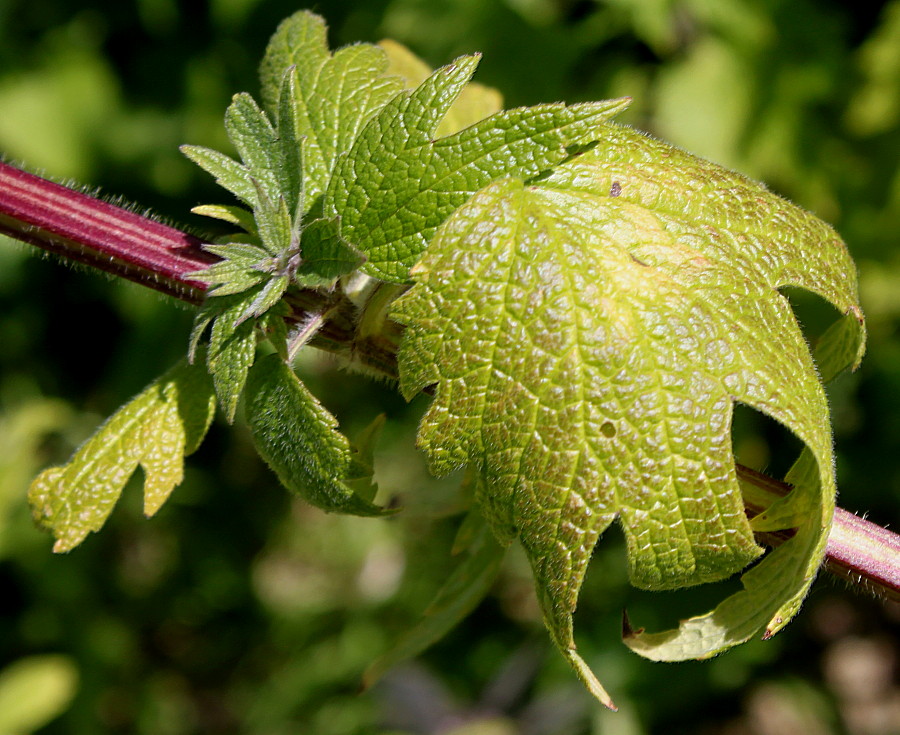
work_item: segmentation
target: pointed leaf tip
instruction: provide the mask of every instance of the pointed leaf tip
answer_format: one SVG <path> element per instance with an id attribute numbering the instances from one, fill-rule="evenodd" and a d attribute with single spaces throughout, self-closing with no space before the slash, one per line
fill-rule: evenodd
<path id="1" fill-rule="evenodd" d="M 621 629 L 622 629 L 621 635 L 623 640 L 625 640 L 636 637 L 644 632 L 644 628 L 639 628 L 635 630 L 632 626 L 626 609 L 623 608 L 622 613 Z"/>
<path id="2" fill-rule="evenodd" d="M 589 667 L 574 649 L 568 649 L 563 652 L 565 657 L 573 668 L 579 678 L 589 691 L 599 702 L 612 711 L 618 711 L 617 707 L 610 696 Z"/>
<path id="3" fill-rule="evenodd" d="M 435 137 L 443 137 L 455 133 L 502 110 L 502 97 L 497 90 L 471 81 L 461 92 L 436 129 Z M 397 75 L 405 81 L 408 88 L 415 88 L 427 79 L 432 72 L 431 68 L 403 45 L 386 38 L 377 44 L 385 51 L 389 61 L 389 73 Z"/>

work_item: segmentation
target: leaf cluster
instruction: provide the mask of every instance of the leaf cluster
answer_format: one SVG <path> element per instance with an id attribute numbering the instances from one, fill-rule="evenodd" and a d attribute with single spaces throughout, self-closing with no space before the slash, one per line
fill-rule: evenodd
<path id="1" fill-rule="evenodd" d="M 370 672 L 372 679 L 391 662 L 420 650 L 473 606 L 491 585 L 506 544 L 521 541 L 533 570 L 542 612 L 554 642 L 590 690 L 609 707 L 613 703 L 576 649 L 571 616 L 598 536 L 615 520 L 625 529 L 632 584 L 647 589 L 667 589 L 724 579 L 761 557 L 753 532 L 789 530 L 794 537 L 743 575 L 744 588 L 714 609 L 664 633 L 627 632 L 631 649 L 660 661 L 710 656 L 760 633 L 770 637 L 795 615 L 822 559 L 835 493 L 828 409 L 816 363 L 781 288 L 800 287 L 822 296 L 841 312 L 840 326 L 823 336 L 818 367 L 826 377 L 859 362 L 864 338 L 853 266 L 842 242 L 828 226 L 749 180 L 609 121 L 629 100 L 545 105 L 501 111 L 496 94 L 469 84 L 479 57 L 464 57 L 430 74 L 405 49 L 390 43 L 328 50 L 324 21 L 301 11 L 278 27 L 262 62 L 262 106 L 248 94 L 235 95 L 224 121 L 237 157 L 193 145 L 181 149 L 239 202 L 195 208 L 240 230 L 208 248 L 221 260 L 196 276 L 210 285 L 191 337 L 190 363 L 174 369 L 113 416 L 64 468 L 51 468 L 35 480 L 31 499 L 65 551 L 102 525 L 130 474 L 143 465 L 147 513 L 156 511 L 180 479 L 183 458 L 202 438 L 217 402 L 230 422 L 242 404 L 257 449 L 286 487 L 325 511 L 379 516 L 371 459 L 380 421 L 353 444 L 337 430 L 337 421 L 296 376 L 290 362 L 335 312 L 349 306 L 367 337 L 390 317 L 407 327 L 399 352 L 400 389 L 408 399 L 427 388 L 435 394 L 417 437 L 436 475 L 467 465 L 476 500 L 458 546 L 463 558 L 421 626 Z M 757 408 L 789 428 L 806 447 L 788 477 L 794 492 L 752 521 L 745 515 L 729 437 L 734 403 Z M 314 292 L 321 308 L 298 315 L 290 303 L 299 291 Z"/>

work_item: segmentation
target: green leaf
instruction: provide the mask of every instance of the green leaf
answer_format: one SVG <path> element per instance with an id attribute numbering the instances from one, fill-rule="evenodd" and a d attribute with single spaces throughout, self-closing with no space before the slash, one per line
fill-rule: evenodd
<path id="1" fill-rule="evenodd" d="M 807 446 L 785 480 L 794 486 L 793 491 L 753 520 L 753 529 L 760 531 L 796 528 L 796 534 L 742 576 L 743 590 L 727 598 L 709 613 L 682 621 L 677 629 L 654 633 L 632 630 L 626 617 L 623 640 L 636 653 L 655 661 L 679 661 L 691 658 L 709 658 L 760 633 L 766 640 L 784 627 L 798 611 L 806 592 L 814 577 L 824 553 L 834 507 L 833 500 L 823 497 L 819 466 L 813 453 Z M 826 519 L 823 508 L 832 510 Z"/>
<path id="2" fill-rule="evenodd" d="M 223 153 L 203 147 L 190 145 L 183 145 L 179 148 L 184 155 L 213 176 L 218 184 L 233 194 L 239 199 L 251 207 L 255 207 L 257 200 L 257 187 L 247 167 Z"/>
<path id="3" fill-rule="evenodd" d="M 304 191 L 309 206 L 325 190 L 337 157 L 349 149 L 367 120 L 403 88 L 401 79 L 384 75 L 388 62 L 382 49 L 368 44 L 359 44 L 346 47 L 332 54 L 328 50 L 325 23 L 321 18 L 307 11 L 300 11 L 282 22 L 269 44 L 260 69 L 265 107 L 272 113 L 285 109 L 283 97 L 285 72 L 291 67 L 295 68 L 292 82 L 294 129 L 297 140 L 303 138 Z"/>
<path id="4" fill-rule="evenodd" d="M 301 207 L 302 179 L 300 143 L 297 138 L 292 111 L 286 110 L 287 119 L 278 121 L 280 127 L 277 131 L 250 95 L 243 93 L 235 95 L 226 111 L 225 124 L 227 134 L 241 157 L 242 163 L 216 151 L 195 146 L 181 146 L 182 152 L 200 166 L 215 176 L 218 183 L 253 208 L 253 220 L 240 208 L 217 205 L 195 208 L 198 213 L 220 218 L 239 224 L 249 232 L 260 232 L 264 243 L 275 249 L 268 236 L 272 227 L 280 226 L 281 209 L 288 210 L 289 232 L 298 223 Z M 291 90 L 291 75 L 285 75 L 285 86 Z M 274 253 L 282 249 L 280 239 Z M 291 237 L 281 238 L 290 243 Z"/>
<path id="5" fill-rule="evenodd" d="M 707 657 L 747 639 L 765 627 L 764 638 L 769 638 L 784 626 L 799 609 L 802 598 L 788 589 L 799 576 L 810 583 L 816 570 L 809 565 L 809 557 L 817 558 L 824 554 L 827 537 L 810 519 L 822 516 L 817 503 L 822 492 L 819 468 L 811 449 L 806 447 L 784 480 L 795 489 L 751 520 L 751 527 L 757 532 L 797 528 L 796 534 L 742 578 L 744 590 L 724 601 L 708 614 L 683 621 L 677 630 L 649 634 L 631 629 L 626 617 L 624 642 L 637 653 L 654 660 L 680 660 L 691 657 Z M 864 348 L 864 331 L 855 313 L 849 313 L 834 323 L 819 340 L 815 352 L 816 362 L 822 382 L 828 382 L 844 370 L 857 364 Z M 786 595 L 790 602 L 773 617 L 771 610 L 779 606 Z"/>
<path id="6" fill-rule="evenodd" d="M 299 229 L 302 217 L 306 209 L 306 196 L 302 158 L 303 138 L 298 128 L 294 107 L 294 100 L 298 97 L 296 67 L 291 67 L 284 74 L 279 106 L 276 118 L 279 150 L 281 154 L 281 174 L 282 194 L 290 209 L 295 228 Z"/>
<path id="7" fill-rule="evenodd" d="M 262 315 L 257 324 L 277 353 L 284 361 L 288 361 L 288 329 L 285 318 L 291 314 L 291 309 L 284 301 L 280 301 Z"/>
<path id="8" fill-rule="evenodd" d="M 854 368 L 859 362 L 865 349 L 865 330 L 858 314 L 852 311 L 834 322 L 828 329 L 817 341 L 814 352 L 816 363 L 823 383 L 828 383 L 847 368 Z"/>
<path id="9" fill-rule="evenodd" d="M 144 512 L 149 517 L 156 513 L 183 478 L 183 457 L 193 452 L 204 438 L 214 412 L 213 387 L 203 367 L 180 363 L 113 414 L 74 454 L 65 466 L 46 469 L 34 480 L 28 493 L 36 522 L 53 533 L 57 540 L 54 546 L 56 552 L 70 551 L 90 533 L 102 527 L 126 483 L 140 464 L 144 472 Z"/>
<path id="10" fill-rule="evenodd" d="M 280 194 L 273 198 L 261 187 L 258 192 L 258 204 L 254 212 L 257 228 L 263 247 L 275 257 L 281 256 L 285 257 L 296 248 L 298 236 L 295 236 L 295 228 L 293 219 L 284 198 Z"/>
<path id="11" fill-rule="evenodd" d="M 256 449 L 276 474 L 283 485 L 313 505 L 327 511 L 367 516 L 381 515 L 386 511 L 357 495 L 346 484 L 351 468 L 351 456 L 349 442 L 337 429 L 337 421 L 314 397 L 285 363 L 276 355 L 269 355 L 258 362 L 250 371 L 246 389 L 246 412 Z"/>
<path id="12" fill-rule="evenodd" d="M 835 495 L 827 403 L 806 343 L 780 287 L 797 285 L 823 295 L 860 328 L 854 269 L 843 244 L 827 225 L 743 178 L 627 129 L 609 125 L 596 132 L 597 146 L 554 170 L 538 188 L 508 178 L 484 188 L 445 222 L 412 272 L 416 285 L 397 301 L 393 316 L 409 326 L 400 349 L 401 390 L 408 397 L 436 383 L 435 400 L 420 426 L 419 443 L 438 474 L 469 463 L 478 469 L 477 501 L 500 539 L 520 538 L 532 563 L 545 620 L 557 645 L 590 689 L 608 705 L 610 700 L 574 649 L 572 616 L 591 552 L 601 532 L 617 518 L 626 534 L 631 582 L 647 589 L 667 589 L 717 580 L 735 573 L 761 553 L 743 509 L 731 448 L 730 421 L 735 400 L 754 407 L 789 427 L 806 444 L 814 471 L 797 480 L 796 499 L 783 518 L 797 525 L 796 536 L 744 577 L 748 591 L 726 601 L 730 614 L 705 616 L 721 630 L 663 634 L 679 640 L 666 657 L 705 657 L 760 631 L 775 631 L 795 613 L 822 558 Z M 663 642 L 643 636 L 642 654 L 653 656 Z"/>
<path id="13" fill-rule="evenodd" d="M 313 78 L 330 55 L 327 42 L 327 26 L 323 18 L 307 10 L 303 10 L 295 13 L 281 22 L 268 43 L 260 68 L 260 74 L 263 102 L 266 109 L 273 112 L 279 108 L 279 97 L 282 87 L 284 73 L 290 66 L 296 66 L 300 74 L 305 78 Z"/>
<path id="14" fill-rule="evenodd" d="M 302 259 L 294 277 L 301 287 L 310 288 L 330 288 L 338 278 L 355 270 L 364 262 L 363 256 L 354 248 L 346 243 L 339 235 L 337 220 L 316 219 L 303 229 L 301 243 Z"/>
<path id="15" fill-rule="evenodd" d="M 265 227 L 282 226 L 281 219 L 286 218 L 288 232 L 292 233 L 299 225 L 303 201 L 303 174 L 301 160 L 301 142 L 298 137 L 292 108 L 287 103 L 276 118 L 277 131 L 250 95 L 243 93 L 235 96 L 226 113 L 225 120 L 226 130 L 254 182 L 257 192 L 254 214 L 263 242 L 276 252 L 286 249 L 292 238 L 288 236 L 271 242 L 264 233 Z M 285 96 L 289 98 L 295 87 L 293 70 L 289 70 L 284 77 Z"/>
<path id="16" fill-rule="evenodd" d="M 245 309 L 238 319 L 239 323 L 249 319 L 256 319 L 280 302 L 290 283 L 290 278 L 286 274 L 272 277 L 265 283 Z"/>
<path id="17" fill-rule="evenodd" d="M 217 219 L 237 225 L 247 232 L 252 234 L 256 234 L 256 228 L 255 221 L 251 212 L 242 207 L 234 205 L 200 205 L 192 208 L 191 212 L 198 215 Z"/>
<path id="18" fill-rule="evenodd" d="M 219 311 L 218 305 L 214 299 L 207 299 L 196 312 L 189 339 L 189 345 L 187 357 L 189 364 L 194 364 L 201 345 L 202 338 L 208 328 L 215 318 Z"/>
<path id="19" fill-rule="evenodd" d="M 233 422 L 238 403 L 256 354 L 257 338 L 254 320 L 248 320 L 247 316 L 268 284 L 262 288 L 227 299 L 217 299 L 210 307 L 217 311 L 212 326 L 207 356 L 208 370 L 213 379 L 216 395 L 228 421 Z"/>
<path id="20" fill-rule="evenodd" d="M 407 282 L 409 271 L 440 224 L 475 192 L 500 176 L 534 177 L 568 158 L 571 148 L 594 141 L 600 123 L 626 107 L 627 99 L 572 105 L 554 104 L 503 111 L 449 137 L 433 139 L 439 124 L 474 72 L 479 57 L 470 55 L 438 70 L 414 91 L 402 93 L 380 110 L 358 137 L 348 154 L 339 160 L 325 196 L 325 210 L 341 217 L 341 236 L 369 258 L 362 271 L 386 281 Z"/>
<path id="21" fill-rule="evenodd" d="M 234 145 L 250 175 L 268 199 L 276 201 L 290 190 L 290 184 L 285 171 L 284 161 L 277 134 L 264 113 L 249 94 L 241 93 L 234 96 L 232 102 L 226 110 L 225 125 L 228 136 Z"/>
<path id="22" fill-rule="evenodd" d="M 378 491 L 378 486 L 374 479 L 374 449 L 386 421 L 385 415 L 381 414 L 374 419 L 356 438 L 351 447 L 350 465 L 348 471 L 347 485 L 353 490 L 355 494 L 367 501 L 373 501 Z"/>
<path id="23" fill-rule="evenodd" d="M 399 663 L 417 656 L 443 637 L 473 611 L 491 589 L 500 571 L 505 554 L 505 548 L 495 540 L 486 524 L 482 521 L 472 529 L 472 536 L 461 560 L 442 586 L 416 626 L 406 632 L 391 650 L 374 661 L 365 673 L 363 679 L 364 687 L 368 688 L 378 681 L 385 672 Z"/>
<path id="24" fill-rule="evenodd" d="M 223 263 L 220 267 L 211 268 L 209 272 L 201 272 L 195 277 L 208 283 L 212 286 L 207 292 L 207 297 L 222 297 L 245 293 L 249 290 L 261 285 L 269 280 L 269 275 L 255 268 L 247 267 L 241 267 L 241 263 L 232 261 L 227 264 Z"/>
<path id="25" fill-rule="evenodd" d="M 205 245 L 204 250 L 219 256 L 221 260 L 200 271 L 188 274 L 192 277 L 205 282 L 211 287 L 206 295 L 220 297 L 244 292 L 256 286 L 269 277 L 266 271 L 270 257 L 269 253 L 256 245 L 241 243 L 229 243 L 222 245 Z"/>
<path id="26" fill-rule="evenodd" d="M 441 137 L 452 134 L 502 110 L 502 96 L 497 90 L 477 83 L 469 83 L 460 94 L 436 129 L 436 136 Z M 432 73 L 432 69 L 403 45 L 390 39 L 384 39 L 377 44 L 385 51 L 389 61 L 388 73 L 402 77 L 406 83 L 407 87 L 414 88 L 426 80 Z"/>

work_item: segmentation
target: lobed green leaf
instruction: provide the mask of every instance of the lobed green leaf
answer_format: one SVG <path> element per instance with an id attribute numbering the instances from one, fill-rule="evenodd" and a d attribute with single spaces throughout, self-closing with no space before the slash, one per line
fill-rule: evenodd
<path id="1" fill-rule="evenodd" d="M 66 465 L 45 470 L 32 483 L 28 496 L 36 522 L 53 533 L 56 539 L 54 552 L 70 551 L 90 533 L 102 527 L 118 499 L 124 486 L 140 464 L 144 472 L 144 512 L 149 517 L 157 512 L 183 477 L 183 457 L 191 453 L 199 446 L 213 417 L 215 402 L 211 381 L 202 367 L 181 363 L 154 382 L 114 414 L 75 452 Z"/>
<path id="2" fill-rule="evenodd" d="M 528 178 L 539 175 L 570 156 L 571 147 L 592 142 L 599 124 L 627 106 L 627 99 L 567 106 L 559 104 L 516 109 L 498 113 L 455 134 L 435 140 L 436 129 L 473 74 L 480 57 L 470 55 L 438 70 L 416 89 L 398 95 L 374 116 L 357 138 L 347 155 L 339 160 L 325 196 L 325 209 L 341 218 L 341 236 L 363 252 L 368 259 L 362 271 L 380 279 L 402 283 L 439 225 L 475 192 L 499 177 L 510 175 Z"/>
<path id="3" fill-rule="evenodd" d="M 288 108 L 285 104 L 283 78 L 291 66 L 291 108 L 296 139 L 303 139 L 304 191 L 309 206 L 324 192 L 338 156 L 349 149 L 367 120 L 403 88 L 400 78 L 385 75 L 388 63 L 383 50 L 370 44 L 351 45 L 331 54 L 328 48 L 325 23 L 321 18 L 307 11 L 300 11 L 282 22 L 270 42 L 260 68 L 264 105 L 273 114 L 280 109 L 283 120 Z"/>
<path id="4" fill-rule="evenodd" d="M 849 315 L 862 344 L 854 271 L 843 244 L 826 225 L 743 178 L 623 128 L 604 125 L 595 148 L 552 171 L 538 188 L 512 179 L 492 183 L 455 212 L 440 228 L 412 274 L 416 285 L 396 303 L 394 317 L 409 326 L 400 351 L 401 388 L 408 397 L 436 383 L 435 401 L 420 426 L 419 442 L 438 474 L 468 463 L 481 473 L 476 497 L 500 539 L 520 538 L 532 562 L 545 619 L 558 646 L 591 690 L 609 705 L 608 697 L 575 651 L 571 621 L 590 554 L 601 532 L 617 518 L 626 534 L 631 581 L 642 588 L 665 589 L 718 580 L 738 571 L 761 553 L 744 512 L 731 450 L 730 425 L 733 402 L 743 402 L 786 424 L 807 446 L 806 471 L 792 476 L 795 498 L 777 521 L 797 530 L 795 537 L 744 577 L 747 588 L 698 624 L 654 637 L 632 634 L 628 644 L 645 655 L 671 658 L 708 656 L 763 629 L 772 634 L 796 612 L 822 557 L 833 507 L 834 484 L 827 404 L 808 347 L 779 287 L 794 284 L 820 293 Z"/>
<path id="5" fill-rule="evenodd" d="M 809 560 L 820 558 L 827 542 L 827 532 L 810 519 L 818 518 L 829 528 L 831 519 L 822 518 L 834 504 L 822 498 L 820 469 L 812 451 L 807 446 L 784 479 L 795 488 L 792 492 L 752 519 L 751 527 L 757 532 L 798 529 L 794 536 L 741 578 L 745 590 L 724 600 L 710 613 L 683 621 L 677 629 L 656 633 L 632 630 L 626 618 L 624 641 L 632 650 L 647 658 L 660 661 L 675 661 L 687 658 L 706 658 L 748 639 L 762 629 L 767 639 L 787 624 L 799 609 L 805 588 L 798 594 L 794 588 L 799 578 L 807 588 L 818 568 Z M 834 323 L 819 340 L 815 350 L 816 363 L 822 382 L 828 382 L 846 368 L 857 364 L 864 346 L 864 330 L 852 309 L 848 314 Z"/>
<path id="6" fill-rule="evenodd" d="M 476 500 L 500 542 L 520 539 L 532 563 L 545 620 L 559 649 L 594 695 L 612 707 L 612 701 L 575 648 L 571 619 L 591 553 L 602 531 L 617 519 L 626 534 L 631 581 L 652 590 L 721 580 L 760 556 L 753 532 L 793 529 L 793 537 L 742 576 L 744 589 L 708 612 L 660 634 L 627 628 L 625 642 L 641 655 L 660 660 L 708 657 L 761 631 L 770 637 L 796 613 L 823 556 L 835 494 L 827 405 L 812 356 L 780 287 L 796 286 L 818 293 L 845 315 L 820 341 L 816 353 L 823 379 L 859 362 L 865 335 L 855 290 L 855 271 L 843 244 L 828 226 L 753 182 L 633 131 L 605 124 L 628 100 L 499 111 L 499 96 L 470 82 L 479 57 L 464 57 L 433 73 L 399 44 L 359 45 L 329 52 L 324 21 L 305 10 L 284 21 L 269 44 L 261 69 L 265 114 L 247 94 L 234 97 L 225 125 L 243 161 L 189 145 L 184 152 L 255 211 L 221 207 L 203 211 L 242 226 L 263 245 L 223 245 L 223 261 L 204 273 L 214 295 L 243 294 L 221 307 L 202 309 L 192 337 L 192 352 L 207 325 L 213 324 L 208 362 L 218 396 L 230 421 L 246 382 L 248 416 L 257 448 L 285 485 L 324 510 L 374 515 L 371 454 L 377 423 L 353 450 L 330 416 L 283 361 L 289 350 L 285 324 L 272 310 L 293 278 L 302 287 L 327 289 L 356 268 L 379 280 L 415 286 L 395 306 L 395 317 L 408 326 L 400 351 L 401 388 L 407 397 L 434 383 L 436 397 L 420 428 L 419 441 L 436 473 L 467 465 L 477 470 Z M 786 425 L 806 446 L 787 478 L 795 490 L 750 521 L 745 516 L 731 448 L 730 426 L 734 402 L 750 405 Z M 485 591 L 499 563 L 500 545 L 483 536 L 448 583 L 429 619 L 369 673 L 420 649 L 449 626 Z M 257 339 L 250 317 L 261 321 L 279 352 L 252 367 Z"/>

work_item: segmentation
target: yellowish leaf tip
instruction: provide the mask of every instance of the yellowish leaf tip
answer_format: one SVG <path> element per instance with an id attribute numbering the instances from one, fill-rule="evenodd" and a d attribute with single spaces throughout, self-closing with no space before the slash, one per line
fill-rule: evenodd
<path id="1" fill-rule="evenodd" d="M 618 709 L 609 695 L 589 667 L 577 653 L 574 648 L 570 648 L 563 652 L 565 656 L 582 682 L 587 688 L 593 696 L 605 706 L 612 711 L 618 711 Z"/>

